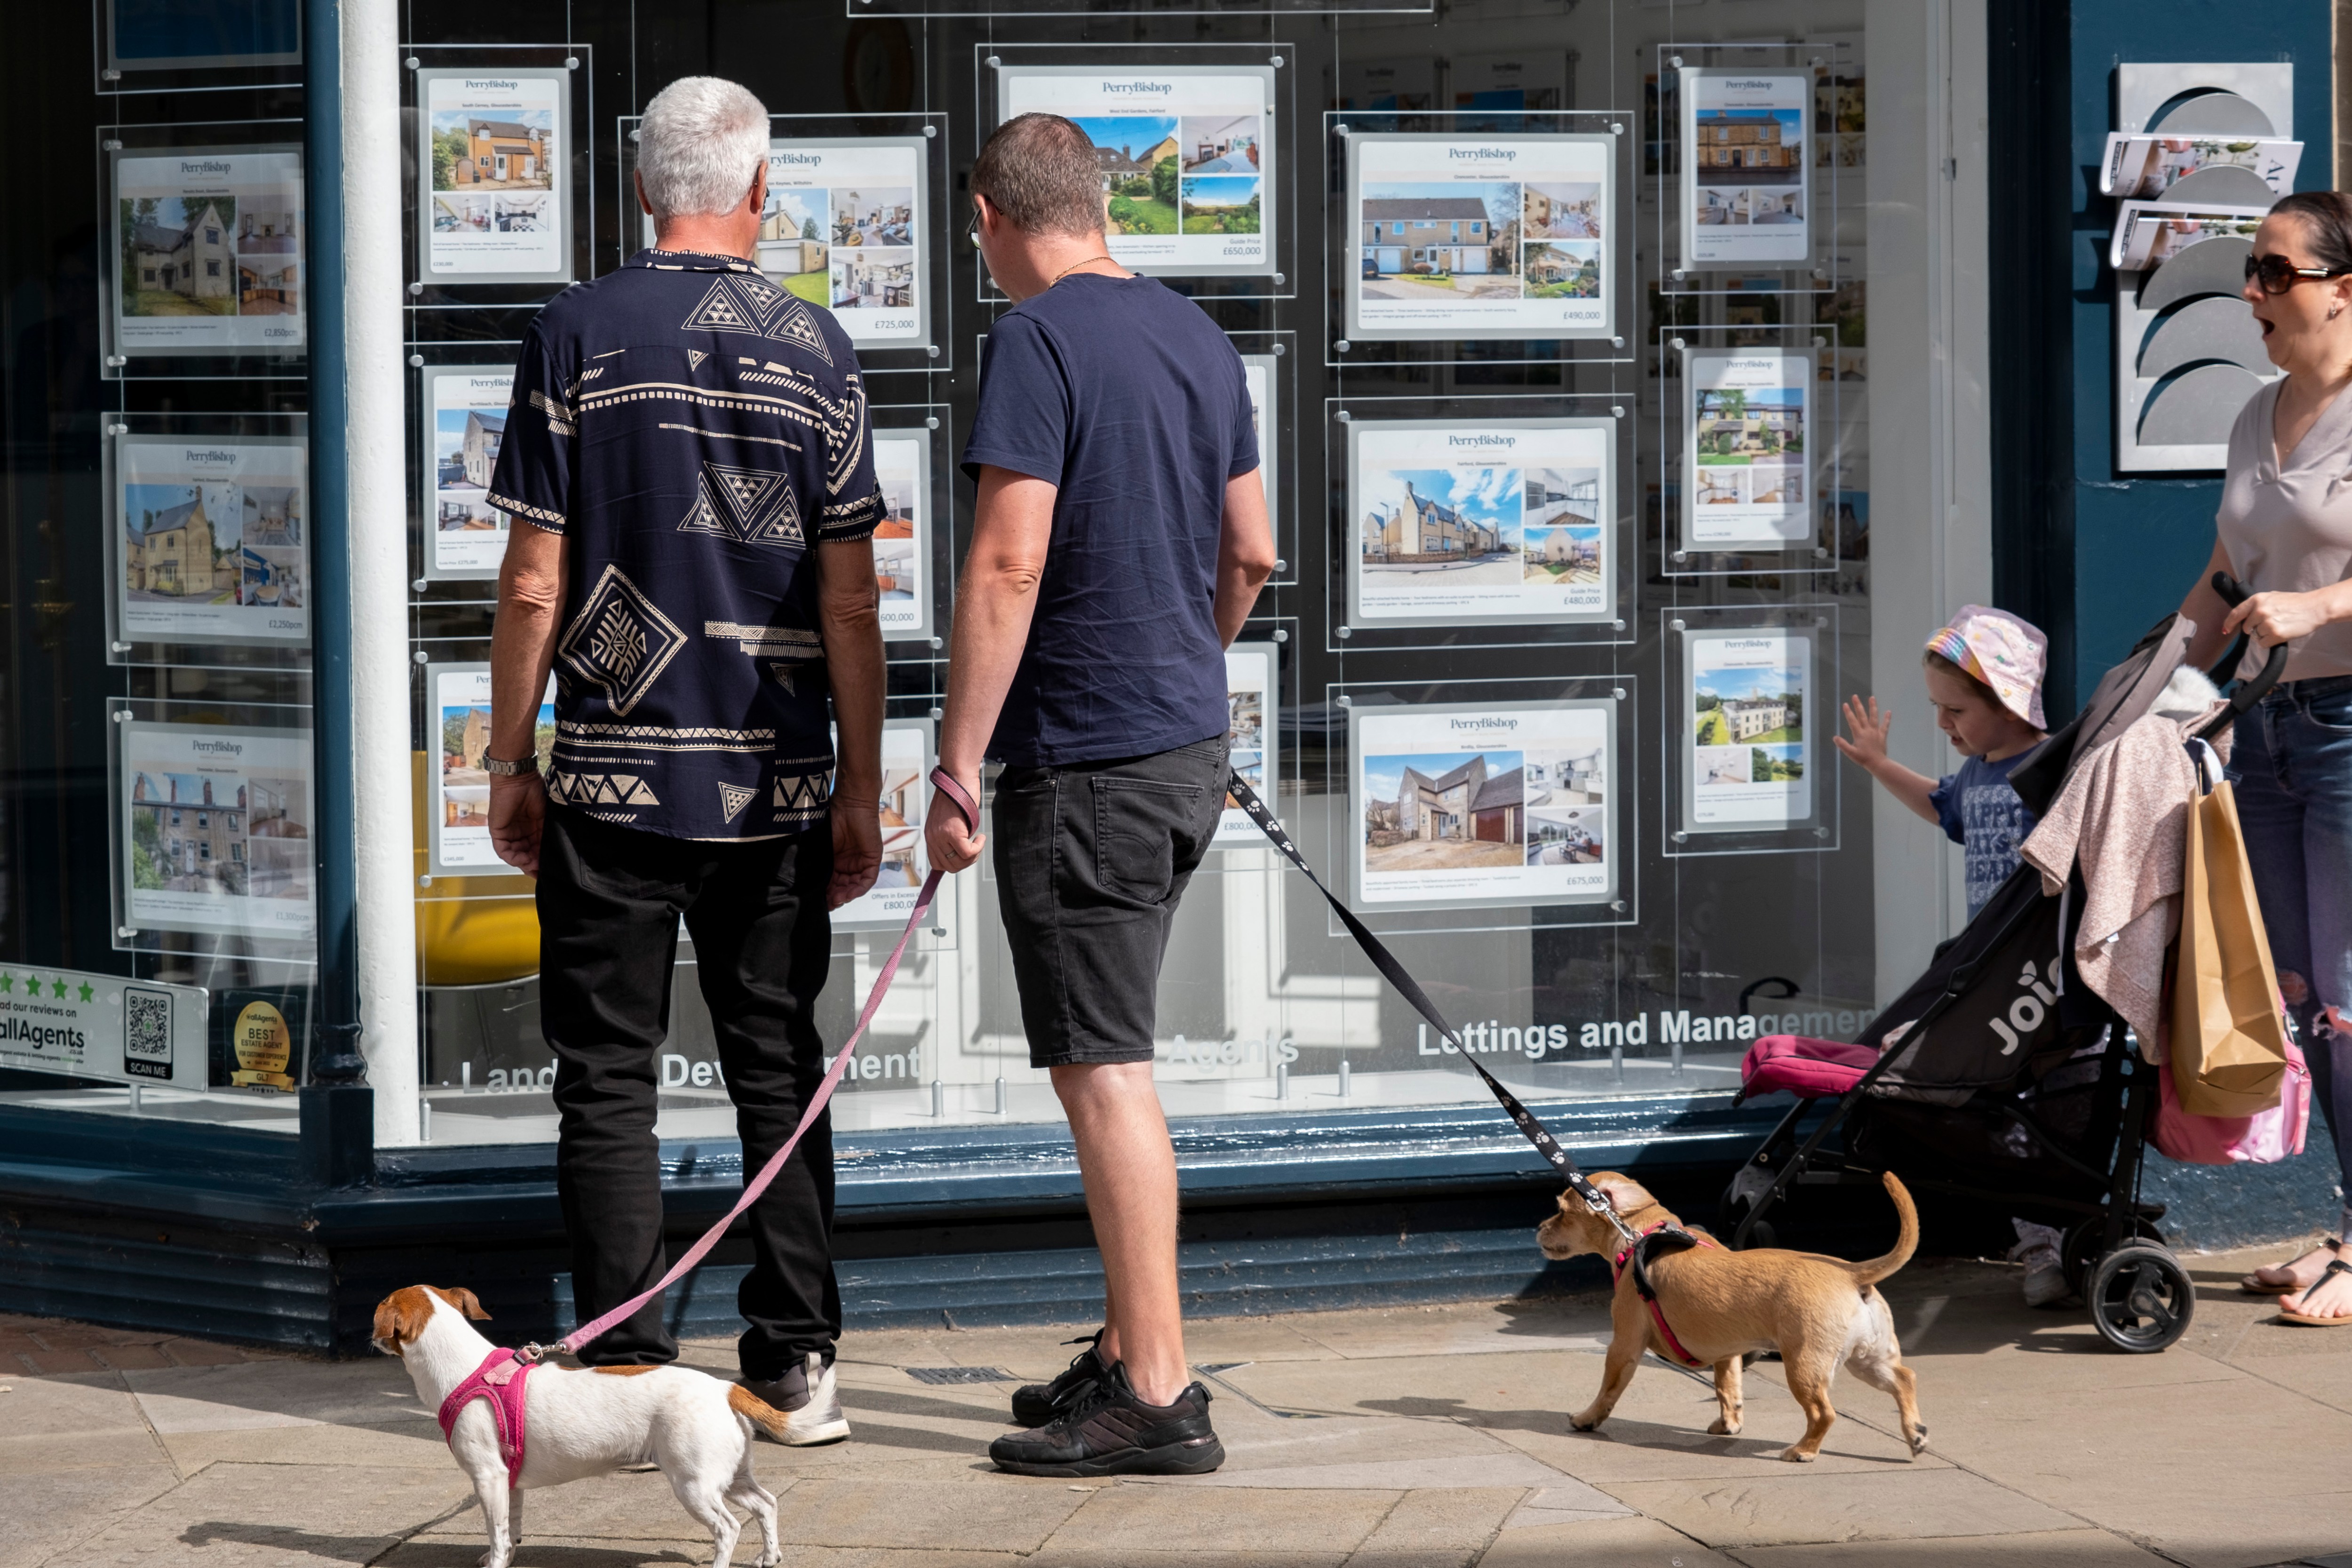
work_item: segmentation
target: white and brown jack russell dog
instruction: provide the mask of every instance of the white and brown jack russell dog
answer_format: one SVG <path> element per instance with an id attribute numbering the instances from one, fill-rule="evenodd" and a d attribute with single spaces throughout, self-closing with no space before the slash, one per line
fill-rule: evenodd
<path id="1" fill-rule="evenodd" d="M 522 1491 L 598 1476 L 648 1460 L 659 1466 L 682 1507 L 714 1535 L 716 1568 L 730 1564 L 741 1528 L 730 1505 L 744 1508 L 759 1521 L 762 1538 L 761 1568 L 781 1562 L 774 1496 L 757 1482 L 752 1468 L 753 1422 L 778 1428 L 786 1418 L 741 1387 L 680 1366 L 620 1366 L 579 1370 L 541 1363 L 525 1369 L 477 1331 L 468 1321 L 489 1318 L 471 1291 L 417 1285 L 395 1291 L 375 1309 L 373 1335 L 377 1349 L 402 1358 L 425 1405 L 439 1413 L 452 1452 L 474 1485 L 490 1540 L 482 1568 L 508 1568 L 520 1540 Z M 464 1390 L 467 1397 L 453 1410 L 450 1399 Z"/>

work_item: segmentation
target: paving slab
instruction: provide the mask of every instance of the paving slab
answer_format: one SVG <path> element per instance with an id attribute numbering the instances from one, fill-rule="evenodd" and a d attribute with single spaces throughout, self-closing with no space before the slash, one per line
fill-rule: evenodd
<path id="1" fill-rule="evenodd" d="M 412 1379 L 396 1358 L 371 1357 L 340 1363 L 284 1359 L 226 1365 L 135 1371 L 121 1374 L 145 1418 L 161 1434 L 343 1424 L 376 1425 L 404 1420 L 430 1423 L 434 1419 L 418 1400 Z"/>
<path id="2" fill-rule="evenodd" d="M 526 1538 L 516 1554 L 517 1568 L 673 1568 L 677 1565 L 709 1564 L 712 1559 L 711 1543 L 707 1537 L 696 1542 L 619 1542 L 568 1538 Z M 466 1542 L 439 1536 L 409 1540 L 370 1563 L 386 1568 L 477 1568 L 488 1538 L 478 1534 Z M 756 1555 L 756 1535 L 749 1553 L 740 1544 L 734 1557 L 737 1568 L 751 1562 Z"/>
<path id="3" fill-rule="evenodd" d="M 1902 1541 L 1890 1540 L 1743 1549 L 1731 1554 L 1748 1568 L 2158 1568 L 2166 1561 L 2107 1531 L 2084 1529 L 2058 1531 Z"/>
<path id="4" fill-rule="evenodd" d="M 129 1464 L 108 1469 L 85 1469 L 71 1474 L 20 1472 L 0 1460 L 0 1568 L 34 1568 L 56 1553 L 103 1531 L 119 1514 L 153 1500 L 178 1484 L 178 1476 L 169 1466 L 152 1463 Z"/>
<path id="5" fill-rule="evenodd" d="M 1392 1508 L 1402 1493 L 1350 1490 L 1228 1490 L 1211 1507 L 1174 1487 L 1122 1485 L 1096 1490 L 1048 1536 L 1047 1544 L 1056 1551 L 1093 1553 L 1095 1563 L 1125 1562 L 1131 1552 L 1230 1552 L 1239 1545 L 1259 1552 L 1310 1554 L 1344 1552 L 1360 1544 Z"/>
<path id="6" fill-rule="evenodd" d="M 1223 1488 L 1404 1491 L 1551 1487 L 1590 1492 L 1581 1484 L 1527 1456 L 1507 1452 L 1445 1458 L 1379 1460 L 1347 1463 L 1223 1468 L 1203 1477 L 1133 1478 L 1134 1484 Z M 1600 1494 L 1594 1492 L 1592 1506 L 1610 1511 L 1623 1511 Z"/>
<path id="7" fill-rule="evenodd" d="M 1733 1547 L 1985 1534 L 1993 1521 L 2005 1528 L 1998 1532 L 2066 1530 L 2082 1521 L 2019 1492 L 1957 1469 L 1926 1470 L 1905 1475 L 1805 1473 L 1806 1467 L 1791 1466 L 1785 1476 L 1767 1479 L 1603 1483 L 1602 1489 L 1641 1511 L 1712 1546 Z"/>
<path id="8" fill-rule="evenodd" d="M 470 1486 L 455 1471 L 352 1471 L 325 1485 L 311 1473 L 275 1465 L 215 1464 L 142 1507 L 127 1510 L 99 1533 L 51 1557 L 44 1568 L 114 1568 L 118 1565 L 200 1563 L 206 1568 L 289 1568 L 300 1563 L 369 1564 L 404 1539 L 456 1510 L 470 1494 Z"/>
<path id="9" fill-rule="evenodd" d="M 29 1475 L 142 1464 L 162 1464 L 171 1468 L 175 1462 L 164 1445 L 143 1426 L 110 1431 L 79 1432 L 42 1436 L 0 1437 L 0 1475 Z"/>
<path id="10" fill-rule="evenodd" d="M 386 1467 L 415 1469 L 443 1468 L 457 1475 L 456 1464 L 435 1422 L 404 1421 L 381 1426 L 317 1424 L 174 1433 L 153 1440 L 184 1475 L 216 1462 L 316 1466 Z"/>
<path id="11" fill-rule="evenodd" d="M 1546 1527 L 1502 1531 L 1478 1562 L 1478 1568 L 1734 1568 L 1733 1562 L 1673 1528 L 1646 1518 L 1624 1518 L 1558 1524 Z"/>
<path id="12" fill-rule="evenodd" d="M 1457 1568 L 1474 1563 L 1506 1518 L 1509 1517 L 1526 1494 L 1515 1487 L 1412 1491 L 1402 1497 L 1349 1560 L 1349 1568 Z"/>
<path id="13" fill-rule="evenodd" d="M 522 1531 L 527 1542 L 544 1533 L 573 1539 L 618 1542 L 698 1541 L 705 1558 L 710 1544 L 706 1531 L 677 1502 L 665 1477 L 657 1472 L 613 1473 L 526 1493 Z M 469 1491 L 467 1505 L 422 1532 L 418 1539 L 458 1539 L 481 1542 L 487 1539 L 478 1506 Z M 772 1492 L 782 1492 L 793 1483 L 790 1479 L 763 1475 L 761 1481 Z"/>
<path id="14" fill-rule="evenodd" d="M 145 1430 L 146 1423 L 121 1374 L 109 1371 L 94 1371 L 51 1376 L 0 1375 L 0 1431 L 16 1438 L 79 1434 L 111 1434 Z"/>
<path id="15" fill-rule="evenodd" d="M 1096 1495 L 1074 1493 L 1066 1483 L 995 1475 L 961 1480 L 911 1480 L 884 1486 L 835 1476 L 803 1479 L 779 1497 L 779 1530 L 785 1538 L 805 1545 L 908 1548 L 944 1546 L 995 1552 L 1032 1552 Z"/>

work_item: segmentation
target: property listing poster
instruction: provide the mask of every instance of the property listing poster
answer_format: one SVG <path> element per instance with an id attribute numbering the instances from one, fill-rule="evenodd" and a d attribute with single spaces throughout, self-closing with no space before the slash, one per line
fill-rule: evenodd
<path id="1" fill-rule="evenodd" d="M 299 353 L 307 342 L 301 247 L 305 219 L 301 156 L 298 145 L 282 145 L 115 154 L 113 163 L 116 295 L 112 321 L 115 353 L 125 356 Z"/>
<path id="2" fill-rule="evenodd" d="M 419 493 L 430 499 L 425 574 L 431 578 L 492 579 L 498 575 L 506 548 L 509 519 L 488 503 L 487 496 L 501 445 L 512 387 L 512 366 L 509 365 L 430 366 L 421 372 L 426 434 Z"/>
<path id="3" fill-rule="evenodd" d="M 1260 475 L 1270 521 L 1278 528 L 1281 519 L 1278 426 L 1275 418 L 1275 394 L 1277 357 L 1271 354 L 1243 354 L 1245 385 L 1252 407 L 1255 440 L 1260 458 Z"/>
<path id="4" fill-rule="evenodd" d="M 1006 64 L 999 71 L 999 121 L 1035 110 L 1061 115 L 1076 123 L 1092 140 L 1101 166 L 1109 253 L 1124 267 L 1160 276 L 1264 275 L 1276 271 L 1272 218 L 1276 210 L 1277 151 L 1275 140 L 1275 71 L 1268 66 L 1147 67 L 1130 70 L 1099 67 L 1038 67 Z"/>
<path id="5" fill-rule="evenodd" d="M 882 633 L 886 640 L 928 639 L 932 634 L 930 579 L 932 568 L 930 434 L 927 429 L 903 433 L 876 427 L 872 433 L 876 473 L 887 508 L 872 539 Z"/>
<path id="6" fill-rule="evenodd" d="M 117 640 L 127 642 L 300 644 L 309 638 L 307 444 L 299 437 L 194 437 L 134 434 L 115 437 L 112 542 L 115 565 Z"/>
<path id="7" fill-rule="evenodd" d="M 1553 339 L 1610 336 L 1613 331 L 1614 137 L 1603 135 L 1363 133 L 1349 136 L 1348 336 L 1353 339 Z"/>
<path id="8" fill-rule="evenodd" d="M 1685 350 L 1684 492 L 1689 499 L 1685 542 L 1689 549 L 1781 548 L 1812 538 L 1809 426 L 1816 383 L 1813 353 L 1755 349 L 1709 350 Z"/>
<path id="9" fill-rule="evenodd" d="M 880 810 L 882 864 L 873 889 L 832 912 L 835 931 L 898 931 L 906 925 L 929 868 L 921 833 L 931 788 L 927 780 L 933 762 L 930 720 L 887 721 L 882 733 L 882 783 Z M 944 904 L 934 905 L 931 925 L 946 925 Z"/>
<path id="10" fill-rule="evenodd" d="M 312 845 L 312 735 L 308 730 L 245 730 L 223 726 L 131 721 L 116 725 L 121 735 L 120 813 L 122 925 L 142 935 L 162 932 L 237 934 L 267 939 L 307 940 L 315 932 Z"/>
<path id="11" fill-rule="evenodd" d="M 1428 626 L 1577 623 L 1612 619 L 1616 566 L 1609 520 L 1614 516 L 1616 421 L 1598 418 L 1456 421 L 1350 421 L 1349 513 L 1356 536 L 1349 560 L 1349 616 L 1356 626 Z"/>
<path id="12" fill-rule="evenodd" d="M 1280 776 L 1276 754 L 1278 706 L 1276 680 L 1277 647 L 1272 643 L 1237 642 L 1225 650 L 1229 713 L 1229 761 L 1231 768 L 1272 809 L 1276 808 L 1273 791 Z M 1229 795 L 1211 847 L 1217 848 L 1268 847 L 1268 840 L 1249 816 Z"/>
<path id="13" fill-rule="evenodd" d="M 770 146 L 768 195 L 757 242 L 757 263 L 772 282 L 804 300 L 831 309 L 856 348 L 921 347 L 929 344 L 928 192 L 923 138 L 896 138 L 831 142 L 775 141 Z"/>
<path id="14" fill-rule="evenodd" d="M 1679 72 L 1683 168 L 1683 266 L 1703 270 L 1750 264 L 1803 265 L 1812 256 L 1809 116 L 1815 85 L 1809 73 L 1689 68 Z"/>
<path id="15" fill-rule="evenodd" d="M 1807 821 L 1814 816 L 1809 719 L 1811 638 L 1776 631 L 1704 633 L 1685 633 L 1689 771 L 1684 825 L 1693 831 L 1730 831 L 1780 827 Z"/>
<path id="16" fill-rule="evenodd" d="M 1354 111 L 1400 111 L 1407 113 L 1426 113 L 1435 107 L 1436 60 L 1431 55 L 1390 58 L 1349 58 L 1341 61 L 1339 110 Z"/>
<path id="17" fill-rule="evenodd" d="M 1354 710 L 1349 723 L 1355 885 L 1360 910 L 1589 903 L 1615 898 L 1613 700 L 1581 700 L 1551 703 L 1503 703 Z"/>
<path id="18" fill-rule="evenodd" d="M 421 276 L 433 282 L 568 282 L 573 278 L 572 226 L 566 172 L 570 160 L 569 71 L 480 72 L 418 70 L 418 163 L 429 184 L 419 236 Z"/>
<path id="19" fill-rule="evenodd" d="M 491 844 L 488 827 L 489 775 L 483 763 L 490 747 L 491 674 L 488 664 L 434 664 L 426 669 L 430 720 L 437 729 L 440 742 L 430 784 L 431 869 L 435 875 L 491 876 L 521 874 L 499 858 Z M 543 770 L 555 739 L 554 681 L 551 675 L 535 723 L 534 752 Z"/>

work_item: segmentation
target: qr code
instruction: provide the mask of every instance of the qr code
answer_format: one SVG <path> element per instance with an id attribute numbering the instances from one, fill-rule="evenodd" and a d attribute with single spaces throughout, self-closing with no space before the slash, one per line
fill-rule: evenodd
<path id="1" fill-rule="evenodd" d="M 123 995 L 124 1019 L 124 1071 L 131 1075 L 168 1079 L 172 1076 L 172 998 L 171 994 L 126 989 Z"/>

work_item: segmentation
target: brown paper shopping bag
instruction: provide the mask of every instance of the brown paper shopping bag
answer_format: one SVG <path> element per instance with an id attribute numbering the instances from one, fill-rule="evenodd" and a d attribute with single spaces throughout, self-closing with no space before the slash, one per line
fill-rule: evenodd
<path id="1" fill-rule="evenodd" d="M 2168 1060 L 2181 1110 L 2198 1116 L 2245 1117 L 2277 1106 L 2285 1070 L 2286 1045 L 2275 977 L 2230 784 L 2223 779 L 2192 805 L 2189 819 L 2186 865 Z"/>

